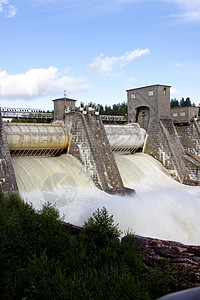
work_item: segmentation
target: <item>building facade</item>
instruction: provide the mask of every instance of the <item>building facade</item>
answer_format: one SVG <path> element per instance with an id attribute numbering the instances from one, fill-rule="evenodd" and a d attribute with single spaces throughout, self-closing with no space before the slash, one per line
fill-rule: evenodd
<path id="1" fill-rule="evenodd" d="M 179 106 L 177 107 L 172 107 L 171 110 L 171 117 L 175 125 L 176 124 L 187 124 L 194 120 L 198 119 L 198 113 L 199 109 L 198 107 L 186 106 Z"/>
<path id="2" fill-rule="evenodd" d="M 70 111 L 75 110 L 75 104 L 77 100 L 72 99 L 64 97 L 62 98 L 52 100 L 54 103 L 54 122 L 58 121 L 62 121 L 64 120 L 66 111 Z"/>
<path id="3" fill-rule="evenodd" d="M 128 123 L 139 123 L 141 127 L 145 128 L 147 130 L 150 120 L 156 118 L 163 119 L 167 119 L 171 118 L 170 107 L 170 86 L 164 85 L 152 85 L 144 87 L 127 90 L 128 114 Z"/>
<path id="4" fill-rule="evenodd" d="M 139 123 L 140 127 L 146 129 L 148 136 L 145 152 L 151 155 L 161 162 L 177 180 L 183 183 L 196 184 L 200 184 L 200 126 L 197 121 L 198 108 L 194 107 L 181 107 L 170 109 L 170 86 L 164 85 L 153 85 L 149 86 L 127 90 L 128 114 L 128 123 Z"/>

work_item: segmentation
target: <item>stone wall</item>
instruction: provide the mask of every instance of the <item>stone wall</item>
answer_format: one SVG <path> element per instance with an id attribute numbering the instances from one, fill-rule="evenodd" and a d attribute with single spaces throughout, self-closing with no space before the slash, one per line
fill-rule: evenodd
<path id="1" fill-rule="evenodd" d="M 186 165 L 183 159 L 185 153 L 180 141 L 177 133 L 171 119 L 152 119 L 149 125 L 148 132 L 148 139 L 146 147 L 145 152 L 151 155 L 161 162 L 170 172 L 173 176 L 176 179 L 182 183 L 188 182 L 190 180 L 190 176 Z"/>
<path id="2" fill-rule="evenodd" d="M 85 170 L 90 176 L 98 188 L 112 194 L 125 194 L 133 192 L 133 190 L 128 189 L 123 186 L 123 183 L 118 169 L 106 134 L 105 129 L 100 116 L 93 113 L 89 113 L 85 115 L 79 112 L 75 113 L 71 113 L 66 115 L 65 120 L 66 125 L 71 128 L 71 132 L 72 136 L 70 148 L 69 153 L 76 157 L 81 161 L 84 166 Z"/>
<path id="3" fill-rule="evenodd" d="M 177 107 L 172 107 L 171 110 L 171 117 L 174 123 L 177 124 L 190 123 L 191 120 L 194 120 L 194 118 L 197 118 L 198 114 L 199 107 L 192 107 L 182 106 L 184 107 L 179 106 Z"/>
<path id="4" fill-rule="evenodd" d="M 4 128 L 1 115 L 1 110 L 0 112 L 0 145 L 1 143 L 0 152 L 0 189 L 4 192 L 14 192 L 18 193 L 18 189 L 16 180 L 13 166 L 10 153 L 8 146 L 7 139 L 6 137 Z"/>
<path id="5" fill-rule="evenodd" d="M 170 88 L 169 86 L 159 85 L 151 85 L 153 86 L 149 86 L 135 89 L 127 90 L 128 113 L 128 122 L 138 122 L 138 118 L 139 116 L 138 112 L 142 110 L 140 109 L 148 107 L 149 109 L 149 117 L 148 115 L 149 120 L 153 119 L 154 118 L 170 118 Z M 147 115 L 144 116 L 147 118 Z"/>
<path id="6" fill-rule="evenodd" d="M 198 123 L 194 122 L 184 126 L 176 126 L 176 130 L 180 139 L 181 142 L 185 150 L 186 151 L 194 155 L 200 156 L 200 140 L 199 127 Z"/>

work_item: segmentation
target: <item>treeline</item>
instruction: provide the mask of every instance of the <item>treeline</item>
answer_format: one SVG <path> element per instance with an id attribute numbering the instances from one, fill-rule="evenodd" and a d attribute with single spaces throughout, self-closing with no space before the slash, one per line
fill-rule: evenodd
<path id="1" fill-rule="evenodd" d="M 126 116 L 128 112 L 128 110 L 127 103 L 123 102 L 123 103 L 114 104 L 111 106 L 109 106 L 105 105 L 105 107 L 101 105 L 99 107 L 100 114 L 105 115 L 115 115 Z"/>
<path id="2" fill-rule="evenodd" d="M 96 104 L 91 102 L 87 104 L 89 105 L 84 106 L 84 103 L 81 103 L 81 106 L 88 107 L 93 107 L 97 110 L 98 110 L 101 115 L 113 115 L 126 116 L 128 112 L 128 107 L 126 102 L 114 104 L 111 106 L 106 105 L 104 106 L 101 104 Z"/>
<path id="3" fill-rule="evenodd" d="M 173 99 L 171 99 L 170 103 L 171 107 L 176 107 L 180 106 L 185 107 L 189 107 L 191 106 L 196 107 L 195 103 L 192 104 L 190 98 L 190 97 L 185 98 L 187 99 L 182 98 L 180 101 L 175 98 Z"/>
<path id="4" fill-rule="evenodd" d="M 68 227 L 64 226 L 59 217 L 58 211 L 48 204 L 40 211 L 36 212 L 31 205 L 24 203 L 17 195 L 13 194 L 6 196 L 0 193 L 0 239 L 1 243 L 0 252 L 0 299 L 54 299 L 58 300 L 73 299 L 126 299 L 145 300 L 156 299 L 163 295 L 181 288 L 180 284 L 184 284 L 184 277 L 180 275 L 180 282 L 174 279 L 173 272 L 166 260 L 158 263 L 145 262 L 139 248 L 134 242 L 134 235 L 128 234 L 124 242 L 119 241 L 120 232 L 117 225 L 114 225 L 113 217 L 109 216 L 105 208 L 96 211 L 88 220 L 78 234 L 71 233 Z"/>

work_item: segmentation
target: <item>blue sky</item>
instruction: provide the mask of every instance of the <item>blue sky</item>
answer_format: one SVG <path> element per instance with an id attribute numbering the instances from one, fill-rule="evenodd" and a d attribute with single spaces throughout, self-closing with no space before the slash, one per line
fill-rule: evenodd
<path id="1" fill-rule="evenodd" d="M 82 101 L 86 104 L 91 101 L 97 103 L 110 105 L 121 102 L 126 101 L 126 89 L 134 88 L 154 84 L 162 84 L 171 85 L 171 98 L 190 97 L 193 103 L 200 104 L 200 0 L 80 0 L 0 0 L 0 91 L 1 105 L 11 107 L 28 107 L 46 109 L 53 109 L 52 99 L 63 97 L 65 89 L 68 97 Z"/>

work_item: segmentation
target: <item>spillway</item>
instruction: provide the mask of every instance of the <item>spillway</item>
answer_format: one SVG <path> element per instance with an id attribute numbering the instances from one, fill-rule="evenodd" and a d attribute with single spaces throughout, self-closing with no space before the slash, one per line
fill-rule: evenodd
<path id="1" fill-rule="evenodd" d="M 43 204 L 48 201 L 58 208 L 65 221 L 78 225 L 82 225 L 85 220 L 98 208 L 106 207 L 110 215 L 113 214 L 115 222 L 119 224 L 119 228 L 124 232 L 130 229 L 134 233 L 141 235 L 170 240 L 174 240 L 182 242 L 186 244 L 200 244 L 200 187 L 193 187 L 182 185 L 171 178 L 163 166 L 149 155 L 137 153 L 133 155 L 115 155 L 116 161 L 125 186 L 136 189 L 136 196 L 117 196 L 109 195 L 97 189 L 87 174 L 86 174 L 78 160 L 71 156 L 66 154 L 59 157 L 44 158 L 34 157 L 14 157 L 12 158 L 18 185 L 21 196 L 26 200 L 32 202 L 35 209 L 40 209 Z"/>

